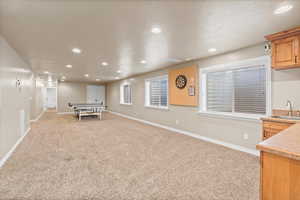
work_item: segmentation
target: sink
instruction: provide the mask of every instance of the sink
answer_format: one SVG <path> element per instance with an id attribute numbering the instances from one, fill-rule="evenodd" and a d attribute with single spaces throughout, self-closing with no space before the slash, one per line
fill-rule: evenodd
<path id="1" fill-rule="evenodd" d="M 272 116 L 272 118 L 286 119 L 289 120 L 300 120 L 300 117 L 294 116 Z"/>

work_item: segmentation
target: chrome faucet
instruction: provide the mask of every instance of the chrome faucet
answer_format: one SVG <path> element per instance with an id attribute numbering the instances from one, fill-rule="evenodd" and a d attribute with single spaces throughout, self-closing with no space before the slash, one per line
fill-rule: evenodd
<path id="1" fill-rule="evenodd" d="M 293 114 L 292 102 L 289 100 L 287 100 L 287 102 L 286 106 L 289 106 L 289 109 L 288 116 L 292 116 Z"/>

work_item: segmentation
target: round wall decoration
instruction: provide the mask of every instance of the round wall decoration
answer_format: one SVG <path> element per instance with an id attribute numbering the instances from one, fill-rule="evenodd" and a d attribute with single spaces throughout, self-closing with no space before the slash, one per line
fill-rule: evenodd
<path id="1" fill-rule="evenodd" d="M 176 87 L 180 89 L 186 88 L 185 87 L 187 83 L 187 79 L 186 76 L 182 75 L 178 75 L 175 81 Z"/>

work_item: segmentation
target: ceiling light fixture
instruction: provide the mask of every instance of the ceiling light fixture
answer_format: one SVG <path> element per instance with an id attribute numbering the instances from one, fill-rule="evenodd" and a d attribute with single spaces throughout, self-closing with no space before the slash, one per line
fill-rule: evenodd
<path id="1" fill-rule="evenodd" d="M 102 62 L 103 67 L 104 66 L 107 66 L 109 64 L 106 62 Z"/>
<path id="2" fill-rule="evenodd" d="M 284 4 L 286 5 L 283 5 L 274 10 L 274 14 L 278 15 L 281 14 L 285 13 L 289 11 L 293 8 L 293 5 L 289 4 Z"/>
<path id="3" fill-rule="evenodd" d="M 89 74 L 86 74 L 83 76 L 88 77 L 89 77 Z"/>
<path id="4" fill-rule="evenodd" d="M 65 66 L 68 68 L 72 68 L 72 65 L 69 64 Z"/>
<path id="5" fill-rule="evenodd" d="M 207 50 L 209 51 L 208 52 L 212 53 L 217 51 L 217 49 L 215 48 L 211 48 Z"/>
<path id="6" fill-rule="evenodd" d="M 81 49 L 77 48 L 73 48 L 72 51 L 72 52 L 76 54 L 80 54 L 81 53 Z"/>
<path id="7" fill-rule="evenodd" d="M 47 71 L 43 72 L 46 74 L 49 74 L 49 72 Z"/>
<path id="8" fill-rule="evenodd" d="M 152 28 L 151 32 L 155 34 L 157 34 L 161 33 L 161 29 L 159 27 L 156 27 Z"/>
<path id="9" fill-rule="evenodd" d="M 100 79 L 96 79 L 96 81 L 100 81 Z"/>
<path id="10" fill-rule="evenodd" d="M 117 73 L 121 73 L 121 70 L 118 70 Z"/>
<path id="11" fill-rule="evenodd" d="M 119 77 L 115 77 L 115 79 L 119 79 Z"/>
<path id="12" fill-rule="evenodd" d="M 146 60 L 141 60 L 140 63 L 145 64 L 147 63 Z"/>

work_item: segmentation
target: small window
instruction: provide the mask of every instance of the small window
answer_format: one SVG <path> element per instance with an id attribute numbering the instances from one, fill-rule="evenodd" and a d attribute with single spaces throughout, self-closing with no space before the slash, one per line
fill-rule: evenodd
<path id="1" fill-rule="evenodd" d="M 168 106 L 168 80 L 167 76 L 161 76 L 163 77 L 158 77 L 151 79 L 145 81 L 145 106 L 160 108 L 167 108 Z"/>
<path id="2" fill-rule="evenodd" d="M 263 116 L 269 114 L 269 98 L 270 84 L 268 80 L 270 80 L 268 68 L 268 59 L 264 58 L 249 60 L 236 64 L 232 64 L 221 66 L 203 69 L 200 76 L 201 78 L 202 104 L 201 111 L 203 112 L 217 114 L 225 114 L 248 117 Z"/>
<path id="3" fill-rule="evenodd" d="M 120 103 L 123 104 L 131 105 L 132 103 L 132 92 L 131 85 L 127 84 L 123 84 L 122 86 L 121 84 L 120 91 Z"/>

